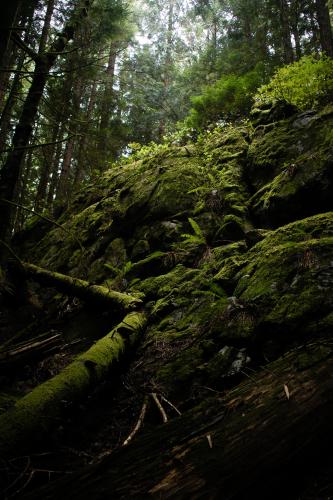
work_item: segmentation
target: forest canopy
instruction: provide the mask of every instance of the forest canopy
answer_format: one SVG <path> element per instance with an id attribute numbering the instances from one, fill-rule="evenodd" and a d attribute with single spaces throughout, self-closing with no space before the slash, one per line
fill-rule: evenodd
<path id="1" fill-rule="evenodd" d="M 329 5 L 323 0 L 257 0 L 250 2 L 243 0 L 171 0 L 165 1 L 117 0 L 74 1 L 70 0 L 14 0 L 5 9 L 1 43 L 0 110 L 1 199 L 18 205 L 2 204 L 2 239 L 7 231 L 20 230 L 30 213 L 22 207 L 50 213 L 60 204 L 66 203 L 75 191 L 107 169 L 112 163 L 130 152 L 129 143 L 146 145 L 153 141 L 159 143 L 193 137 L 206 127 L 215 123 L 245 119 L 253 103 L 253 98 L 259 88 L 256 100 L 286 99 L 302 109 L 315 106 L 331 97 L 331 57 L 333 53 Z"/>

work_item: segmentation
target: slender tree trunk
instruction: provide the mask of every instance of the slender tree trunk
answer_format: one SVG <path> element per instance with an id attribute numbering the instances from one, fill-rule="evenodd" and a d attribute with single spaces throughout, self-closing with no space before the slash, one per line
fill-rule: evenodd
<path id="1" fill-rule="evenodd" d="M 55 196 L 57 189 L 59 177 L 59 167 L 63 149 L 63 143 L 59 142 L 56 148 L 53 162 L 52 167 L 51 178 L 49 184 L 47 195 L 47 209 L 52 210 L 53 205 L 55 198 Z M 64 133 L 63 126 L 61 126 L 58 141 L 62 138 Z"/>
<path id="2" fill-rule="evenodd" d="M 21 86 L 21 76 L 19 72 L 17 72 L 14 77 L 11 88 L 4 107 L 1 114 L 0 121 L 0 151 L 6 149 L 7 140 L 11 125 L 11 119 L 13 114 L 13 110 L 14 106 L 17 101 L 17 96 L 20 90 Z M 23 68 L 25 57 L 25 55 L 22 51 L 21 53 L 16 67 L 17 71 L 21 71 Z"/>
<path id="3" fill-rule="evenodd" d="M 32 133 L 34 121 L 37 114 L 39 104 L 48 76 L 49 70 L 53 63 L 46 57 L 38 60 L 36 64 L 33 80 L 26 99 L 19 122 L 16 127 L 12 144 L 12 152 L 9 153 L 6 161 L 0 173 L 0 204 L 1 208 L 0 217 L 0 239 L 4 240 L 8 237 L 11 225 L 12 208 L 8 205 L 1 204 L 1 199 L 10 200 L 14 199 L 15 188 L 19 178 L 20 174 L 21 165 L 26 147 L 30 139 Z M 55 56 L 51 56 L 52 61 Z"/>
<path id="4" fill-rule="evenodd" d="M 12 0 L 8 1 L 5 1 L 1 7 L 0 26 L 0 69 L 5 66 L 6 58 L 8 61 L 8 49 L 11 32 L 16 20 L 19 10 L 21 4 L 21 0 Z"/>
<path id="5" fill-rule="evenodd" d="M 320 41 L 322 49 L 329 57 L 333 57 L 333 43 L 332 30 L 329 11 L 327 4 L 327 0 L 316 0 L 316 7 L 318 24 L 319 24 Z"/>
<path id="6" fill-rule="evenodd" d="M 9 93 L 5 105 L 2 110 L 0 121 L 0 151 L 4 150 L 6 147 L 7 138 L 10 131 L 11 121 L 14 106 L 17 102 L 17 98 L 21 85 L 22 77 L 20 73 L 23 69 L 26 56 L 25 51 L 19 50 L 16 66 L 16 70 Z M 31 35 L 31 29 L 33 22 L 35 7 L 35 1 L 28 7 L 24 5 L 20 27 L 25 28 L 25 35 L 23 40 L 25 44 L 29 44 Z M 17 50 L 16 46 L 11 54 L 14 55 Z M 8 71 L 5 75 L 11 75 Z"/>
<path id="7" fill-rule="evenodd" d="M 0 112 L 2 113 L 4 106 L 4 101 L 6 92 L 8 88 L 11 72 L 8 70 L 13 67 L 17 56 L 17 52 L 16 47 L 12 47 L 14 48 L 8 52 L 5 57 L 4 64 L 4 71 L 0 73 Z"/>
<path id="8" fill-rule="evenodd" d="M 55 146 L 54 154 L 53 156 L 47 181 L 48 183 L 48 189 L 46 185 L 47 192 L 46 201 L 47 208 L 51 210 L 54 202 L 59 180 L 61 159 L 66 148 L 64 148 L 64 142 L 59 142 Z M 64 102 L 69 103 L 71 102 L 73 91 L 73 83 L 74 75 L 71 71 L 73 64 L 73 59 L 72 54 L 68 54 L 65 66 L 66 70 L 66 77 L 63 82 L 60 94 Z M 66 130 L 69 126 L 70 123 L 71 107 L 72 106 L 68 105 L 60 110 L 59 116 L 55 116 L 59 126 L 58 132 L 57 141 L 62 141 L 66 135 Z"/>
<path id="9" fill-rule="evenodd" d="M 75 142 L 72 136 L 67 142 L 64 155 L 62 166 L 59 179 L 58 184 L 56 195 L 56 201 L 66 201 L 69 187 L 69 179 L 71 167 L 71 163 L 73 155 Z"/>
<path id="10" fill-rule="evenodd" d="M 296 58 L 298 61 L 302 56 L 302 52 L 300 39 L 299 32 L 297 27 L 296 25 L 293 29 L 293 34 L 295 42 L 295 46 Z"/>
<path id="11" fill-rule="evenodd" d="M 70 178 L 71 170 L 71 166 L 74 155 L 76 141 L 76 137 L 70 137 L 67 142 L 59 179 L 56 196 L 57 201 L 63 201 L 67 200 L 71 190 L 71 184 Z M 80 111 L 80 107 L 84 90 L 84 86 L 81 80 L 77 79 L 74 85 L 73 92 L 73 105 L 71 113 L 71 119 L 69 128 L 69 132 L 72 134 L 78 132 L 78 118 Z"/>
<path id="12" fill-rule="evenodd" d="M 47 8 L 44 21 L 43 28 L 39 45 L 39 54 L 43 53 L 45 50 L 47 44 L 51 22 L 55 4 L 55 0 L 48 0 L 47 7 Z"/>
<path id="13" fill-rule="evenodd" d="M 311 28 L 312 36 L 312 49 L 317 53 L 321 52 L 320 51 L 320 34 L 318 25 L 316 17 L 317 17 L 316 13 L 313 8 L 312 8 L 309 13 L 309 20 Z"/>
<path id="14" fill-rule="evenodd" d="M 96 101 L 97 91 L 97 79 L 92 83 L 86 115 L 86 120 L 87 126 L 85 131 L 81 130 L 82 136 L 82 140 L 80 146 L 73 184 L 73 189 L 75 190 L 79 187 L 86 172 L 87 168 L 87 162 L 86 158 L 87 152 L 87 144 L 91 121 Z"/>
<path id="15" fill-rule="evenodd" d="M 118 46 L 117 42 L 113 41 L 110 45 L 107 69 L 106 68 L 104 94 L 102 98 L 99 132 L 100 136 L 98 147 L 101 158 L 101 168 L 102 170 L 107 158 L 108 146 L 108 130 L 111 116 L 114 104 L 113 101 L 113 90 L 115 70 Z"/>
<path id="16" fill-rule="evenodd" d="M 280 16 L 281 28 L 282 44 L 284 56 L 284 63 L 292 63 L 294 59 L 294 55 L 291 41 L 290 22 L 289 17 L 288 6 L 285 0 L 279 0 L 279 6 Z"/>
<path id="17" fill-rule="evenodd" d="M 295 48 L 296 60 L 299 60 L 302 56 L 302 51 L 300 34 L 299 29 L 299 23 L 301 8 L 299 2 L 299 0 L 295 0 L 291 2 L 290 11 L 290 19 L 291 31 L 294 38 L 295 44 Z"/>
<path id="18" fill-rule="evenodd" d="M 172 67 L 173 63 L 173 56 L 174 16 L 174 0 L 169 0 L 168 7 L 168 23 L 167 30 L 166 51 L 164 67 L 163 88 L 162 103 L 165 105 L 167 101 L 171 78 Z M 165 132 L 165 128 L 166 124 L 164 118 L 161 118 L 159 124 L 159 136 L 162 141 Z"/>
<path id="19" fill-rule="evenodd" d="M 47 187 L 49 180 L 52 166 L 57 144 L 55 143 L 58 139 L 59 134 L 60 126 L 59 122 L 55 122 L 51 138 L 52 145 L 45 147 L 44 152 L 44 160 L 40 170 L 39 181 L 35 201 L 35 209 L 38 210 L 45 206 Z"/>
<path id="20" fill-rule="evenodd" d="M 63 52 L 68 42 L 73 38 L 75 30 L 82 17 L 86 15 L 94 0 L 85 0 L 83 7 L 76 17 L 76 21 L 71 20 L 66 25 L 63 31 L 56 39 L 51 48 L 50 52 L 36 56 L 35 63 L 35 68 L 30 88 L 22 110 L 20 118 L 15 130 L 12 146 L 12 150 L 8 155 L 7 159 L 0 173 L 0 239 L 4 240 L 9 237 L 11 229 L 12 214 L 13 210 L 11 205 L 5 203 L 1 203 L 1 199 L 9 200 L 13 200 L 16 185 L 19 179 L 21 164 L 25 149 L 29 142 L 32 132 L 39 105 L 48 77 L 50 70 L 53 66 L 57 58 L 59 53 Z"/>
<path id="21" fill-rule="evenodd" d="M 218 20 L 214 13 L 213 15 L 212 24 L 212 57 L 211 68 L 214 73 L 216 70 L 217 49 L 217 44 L 218 24 Z"/>
<path id="22" fill-rule="evenodd" d="M 19 29 L 25 31 L 24 40 L 24 44 L 29 44 L 31 33 L 31 28 L 33 21 L 34 14 L 37 4 L 37 0 L 33 0 L 25 1 L 19 0 L 20 6 L 15 20 L 15 24 L 18 24 Z M 9 40 L 8 49 L 4 57 L 3 62 L 0 66 L 4 67 L 4 71 L 0 73 L 0 109 L 3 110 L 3 102 L 5 93 L 7 89 L 8 83 L 11 73 L 10 68 L 14 67 L 15 61 L 17 57 L 17 46 Z M 15 69 L 19 71 L 22 70 L 22 65 L 20 61 Z M 5 10 L 10 8 L 8 4 L 15 4 L 15 0 L 12 2 L 6 0 L 8 5 Z M 5 29 L 1 33 L 2 28 L 1 26 L 0 34 L 5 34 Z"/>
<path id="23" fill-rule="evenodd" d="M 26 206 L 27 189 L 27 185 L 28 186 L 33 165 L 33 149 L 30 149 L 26 156 L 24 172 L 23 173 L 20 184 L 21 184 L 19 191 L 18 202 L 21 205 Z M 14 233 L 22 229 L 23 223 L 25 219 L 26 213 L 21 207 L 17 207 L 14 223 Z"/>

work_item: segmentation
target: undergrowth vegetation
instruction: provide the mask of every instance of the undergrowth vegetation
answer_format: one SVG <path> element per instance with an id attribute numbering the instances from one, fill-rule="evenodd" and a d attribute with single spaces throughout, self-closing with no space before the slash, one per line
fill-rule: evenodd
<path id="1" fill-rule="evenodd" d="M 260 88 L 255 96 L 255 101 L 260 104 L 263 103 L 268 103 L 274 100 L 283 100 L 289 103 L 297 106 L 300 110 L 315 109 L 326 104 L 333 98 L 333 60 L 323 55 L 319 58 L 313 55 L 303 57 L 298 61 L 292 64 L 284 66 L 278 69 L 268 84 L 264 85 Z"/>

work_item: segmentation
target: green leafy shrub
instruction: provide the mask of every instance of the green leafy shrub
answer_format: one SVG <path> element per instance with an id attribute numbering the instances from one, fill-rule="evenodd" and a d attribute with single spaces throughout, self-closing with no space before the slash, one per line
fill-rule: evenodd
<path id="1" fill-rule="evenodd" d="M 232 120 L 246 115 L 250 110 L 252 103 L 252 98 L 258 87 L 264 83 L 264 70 L 263 65 L 258 65 L 255 69 L 241 76 L 232 75 L 224 75 L 212 85 L 204 87 L 201 95 L 192 97 L 192 108 L 189 115 L 186 120 L 186 124 L 190 127 L 201 129 L 214 122 Z"/>
<path id="2" fill-rule="evenodd" d="M 152 141 L 147 145 L 142 145 L 138 143 L 132 143 L 128 144 L 129 151 L 127 156 L 123 156 L 118 162 L 120 164 L 125 164 L 132 163 L 133 161 L 145 159 L 168 151 L 169 147 L 168 148 L 168 143 L 163 143 L 159 144 Z"/>
<path id="3" fill-rule="evenodd" d="M 325 56 L 318 57 L 312 55 L 305 56 L 295 63 L 282 67 L 277 70 L 269 83 L 261 87 L 255 96 L 255 100 L 257 104 L 261 104 L 268 103 L 274 100 L 282 100 L 295 105 L 301 110 L 318 108 L 332 100 L 333 94 L 333 60 Z"/>

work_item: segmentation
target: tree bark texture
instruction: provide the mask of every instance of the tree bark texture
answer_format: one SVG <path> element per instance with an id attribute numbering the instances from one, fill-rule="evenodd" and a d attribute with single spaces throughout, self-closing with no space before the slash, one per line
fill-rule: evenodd
<path id="1" fill-rule="evenodd" d="M 77 402 L 106 377 L 111 367 L 120 360 L 129 346 L 134 345 L 145 326 L 146 320 L 144 313 L 132 312 L 127 315 L 122 322 L 107 335 L 98 341 L 87 351 L 78 357 L 59 374 L 38 386 L 16 403 L 13 408 L 0 416 L 0 456 L 11 456 L 28 450 L 32 443 L 45 439 L 54 426 L 59 425 L 65 412 L 66 402 Z"/>
<path id="2" fill-rule="evenodd" d="M 65 493 L 73 500 L 93 498 L 97 500 L 108 498 L 117 499 L 178 498 L 238 500 L 249 498 L 264 499 L 299 498 L 292 495 L 292 488 L 302 484 L 307 468 L 314 469 L 318 458 L 331 446 L 333 439 L 332 421 L 333 413 L 333 344 L 319 341 L 288 353 L 225 394 L 203 402 L 200 406 L 137 439 L 132 445 L 121 449 L 98 464 L 41 489 L 39 498 L 46 500 L 55 500 Z"/>

